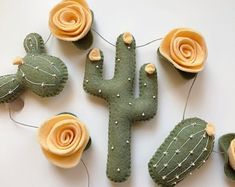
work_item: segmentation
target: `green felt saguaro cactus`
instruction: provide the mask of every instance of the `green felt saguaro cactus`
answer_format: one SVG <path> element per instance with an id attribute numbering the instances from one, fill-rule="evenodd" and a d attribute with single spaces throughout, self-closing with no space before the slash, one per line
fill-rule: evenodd
<path id="1" fill-rule="evenodd" d="M 24 46 L 27 53 L 24 58 L 18 58 L 14 60 L 13 64 L 18 65 L 18 69 L 17 74 L 7 75 L 0 77 L 0 103 L 9 102 L 15 99 L 27 88 L 31 90 L 39 96 L 44 97 L 55 96 L 61 92 L 68 78 L 68 73 L 67 68 L 63 62 L 59 58 L 47 55 L 45 49 L 44 42 L 42 38 L 38 33 L 32 33 L 27 35 L 24 41 Z"/>
<path id="2" fill-rule="evenodd" d="M 109 122 L 109 132 L 108 153 L 107 170 L 106 172 L 109 179 L 115 182 L 123 182 L 129 177 L 131 165 L 131 151 L 130 147 L 131 141 L 131 128 L 134 121 L 147 120 L 151 118 L 156 114 L 157 106 L 157 75 L 155 66 L 152 64 L 146 64 L 141 67 L 140 72 L 140 96 L 135 99 L 134 92 L 134 85 L 136 61 L 135 51 L 136 45 L 133 36 L 129 33 L 124 33 L 118 37 L 116 45 L 116 61 L 114 77 L 110 80 L 104 80 L 102 76 L 103 60 L 103 55 L 101 51 L 96 48 L 90 51 L 87 58 L 84 82 L 84 89 L 89 93 L 99 97 L 103 98 L 108 102 L 110 111 Z"/>
<path id="3" fill-rule="evenodd" d="M 177 184 L 196 169 L 203 165 L 209 157 L 213 149 L 214 143 L 214 127 L 210 124 L 198 118 L 190 118 L 180 122 L 165 140 L 164 142 L 156 152 L 150 161 L 148 165 L 150 174 L 153 180 L 160 185 L 164 187 L 173 186 Z"/>

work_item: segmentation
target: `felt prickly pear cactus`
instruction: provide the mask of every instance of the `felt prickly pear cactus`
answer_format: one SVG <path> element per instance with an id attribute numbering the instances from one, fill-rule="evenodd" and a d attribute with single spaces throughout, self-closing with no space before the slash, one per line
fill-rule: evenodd
<path id="1" fill-rule="evenodd" d="M 109 122 L 109 134 L 108 153 L 107 170 L 106 172 L 109 179 L 115 182 L 123 182 L 129 177 L 131 165 L 131 151 L 130 147 L 131 141 L 131 128 L 134 121 L 147 120 L 151 118 L 156 114 L 157 106 L 157 75 L 155 66 L 152 64 L 146 64 L 141 67 L 140 72 L 140 94 L 139 98 L 135 98 L 134 93 L 134 85 L 136 61 L 135 56 L 135 51 L 136 45 L 133 36 L 129 33 L 124 33 L 118 37 L 116 45 L 116 55 L 115 76 L 110 80 L 104 80 L 102 76 L 103 60 L 103 54 L 100 50 L 96 48 L 90 51 L 87 58 L 84 82 L 84 89 L 89 93 L 103 98 L 108 102 L 110 111 Z"/>
<path id="2" fill-rule="evenodd" d="M 40 35 L 36 33 L 31 33 L 25 38 L 24 42 L 24 46 L 27 53 L 24 58 L 18 58 L 14 60 L 13 64 L 18 66 L 18 72 L 14 75 L 8 75 L 0 77 L 0 102 L 2 103 L 11 101 L 18 97 L 22 92 L 24 88 L 28 88 L 38 95 L 44 97 L 55 96 L 61 92 L 68 78 L 68 73 L 67 68 L 63 62 L 59 58 L 47 55 L 45 51 L 44 41 Z"/>
<path id="3" fill-rule="evenodd" d="M 150 174 L 153 180 L 160 185 L 165 187 L 168 186 L 173 186 L 175 185 L 185 178 L 188 174 L 192 174 L 192 171 L 204 164 L 209 157 L 213 149 L 214 143 L 214 127 L 203 120 L 196 118 L 190 118 L 180 122 L 165 140 L 164 142 L 153 156 L 148 165 Z"/>

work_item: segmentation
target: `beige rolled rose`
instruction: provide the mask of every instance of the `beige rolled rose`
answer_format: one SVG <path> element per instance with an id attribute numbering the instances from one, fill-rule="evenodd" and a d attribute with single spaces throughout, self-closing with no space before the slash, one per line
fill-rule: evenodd
<path id="1" fill-rule="evenodd" d="M 206 43 L 202 35 L 195 31 L 191 29 L 185 28 L 177 28 L 168 33 L 164 38 L 160 46 L 159 50 L 160 54 L 176 67 L 178 69 L 185 72 L 193 73 L 197 73 L 203 70 L 207 56 L 207 48 Z"/>
<path id="2" fill-rule="evenodd" d="M 77 41 L 83 38 L 87 35 L 91 28 L 92 22 L 92 13 L 88 6 L 88 5 L 85 0 L 64 0 L 58 4 L 51 10 L 49 18 L 49 27 L 53 35 L 57 38 L 66 41 Z"/>
<path id="3" fill-rule="evenodd" d="M 80 161 L 83 152 L 87 145 L 89 141 L 89 135 L 87 130 L 84 124 L 76 117 L 70 114 L 62 114 L 55 116 L 43 123 L 43 124 L 39 129 L 38 138 L 43 152 L 48 160 L 53 164 L 59 167 L 64 168 L 71 168 L 77 165 Z"/>

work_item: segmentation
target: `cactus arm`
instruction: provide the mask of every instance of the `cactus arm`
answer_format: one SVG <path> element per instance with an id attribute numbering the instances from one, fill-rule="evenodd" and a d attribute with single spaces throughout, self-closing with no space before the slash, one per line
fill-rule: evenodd
<path id="1" fill-rule="evenodd" d="M 17 98 L 24 90 L 23 86 L 21 85 L 16 76 L 16 75 L 11 74 L 13 75 L 9 75 L 1 76 L 0 79 L 0 103 L 3 103 L 10 102 Z"/>
<path id="2" fill-rule="evenodd" d="M 109 93 L 109 89 L 111 89 L 112 85 L 112 80 L 104 80 L 103 77 L 103 63 L 104 57 L 102 51 L 100 51 L 101 60 L 92 61 L 89 57 L 90 51 L 87 56 L 86 61 L 86 65 L 85 69 L 86 69 L 85 73 L 83 86 L 84 90 L 91 94 L 95 95 L 95 96 L 104 98 L 104 99 L 108 100 Z"/>
<path id="3" fill-rule="evenodd" d="M 35 33 L 30 33 L 32 34 L 27 35 L 24 41 L 24 47 L 27 53 L 30 54 L 34 54 L 32 55 L 39 54 L 45 53 L 45 47 L 44 42 L 42 38 L 39 34 Z"/>
<path id="4" fill-rule="evenodd" d="M 130 44 L 125 44 L 125 42 L 123 40 L 123 34 L 119 36 L 116 43 L 116 58 L 115 69 L 114 78 L 112 79 L 120 80 L 124 80 L 122 79 L 128 80 L 128 79 L 132 81 L 133 82 L 135 77 L 136 59 L 135 60 L 136 56 L 135 51 L 136 45 L 135 40 Z M 131 85 L 130 83 L 130 87 L 134 87 Z"/>
<path id="5" fill-rule="evenodd" d="M 157 108 L 157 99 L 158 91 L 157 78 L 157 74 L 156 70 L 153 74 L 149 74 L 145 71 L 145 67 L 148 65 L 146 64 L 142 66 L 140 70 L 140 79 L 139 84 L 140 90 L 140 94 L 139 98 L 136 98 L 133 103 L 133 108 L 132 113 L 133 117 L 136 121 L 141 120 L 146 120 L 151 118 L 156 114 Z"/>

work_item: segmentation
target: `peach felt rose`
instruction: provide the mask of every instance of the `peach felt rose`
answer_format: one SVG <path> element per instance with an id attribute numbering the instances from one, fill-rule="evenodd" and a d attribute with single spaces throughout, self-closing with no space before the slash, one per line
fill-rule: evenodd
<path id="1" fill-rule="evenodd" d="M 56 116 L 55 116 L 45 122 L 39 129 L 38 138 L 39 138 L 39 142 L 44 153 L 48 160 L 53 164 L 59 167 L 64 168 L 71 168 L 77 165 L 81 158 L 83 152 L 87 145 L 89 141 L 89 135 L 87 130 L 84 124 L 76 117 L 70 114 L 61 114 Z"/>
<path id="2" fill-rule="evenodd" d="M 207 49 L 205 41 L 201 34 L 191 29 L 185 28 L 177 28 L 168 33 L 163 40 L 159 49 L 160 54 L 168 61 L 173 64 L 176 68 L 182 71 L 192 73 L 197 73 L 203 70 L 207 56 Z"/>
<path id="3" fill-rule="evenodd" d="M 91 28 L 92 22 L 92 13 L 88 6 L 88 5 L 85 0 L 64 0 L 58 4 L 51 10 L 49 20 L 49 27 L 54 36 L 58 38 L 59 39 L 66 41 L 77 41 L 83 38 L 87 35 Z"/>

